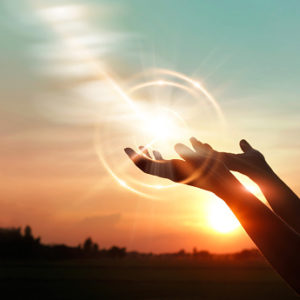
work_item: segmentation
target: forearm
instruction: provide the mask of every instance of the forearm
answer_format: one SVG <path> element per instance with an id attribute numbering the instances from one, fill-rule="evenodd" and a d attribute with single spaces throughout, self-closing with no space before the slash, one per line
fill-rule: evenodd
<path id="1" fill-rule="evenodd" d="M 279 178 L 273 170 L 269 167 L 267 171 L 252 177 L 251 179 L 257 183 L 268 202 L 276 214 L 280 216 L 284 221 L 296 231 L 300 234 L 300 201 L 297 195 Z"/>
<path id="2" fill-rule="evenodd" d="M 238 219 L 243 227 L 250 237 L 260 250 L 265 257 L 279 274 L 300 294 L 300 259 L 299 255 L 300 251 L 300 236 L 292 230 L 266 206 L 258 199 L 250 193 L 246 191 L 240 184 L 235 184 L 235 188 L 227 193 L 222 193 L 218 196 L 222 198 L 230 208 Z"/>

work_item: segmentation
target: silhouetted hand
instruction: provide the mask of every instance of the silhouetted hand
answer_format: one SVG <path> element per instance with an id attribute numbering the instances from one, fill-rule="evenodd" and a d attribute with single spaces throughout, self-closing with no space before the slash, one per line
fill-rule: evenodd
<path id="1" fill-rule="evenodd" d="M 267 173 L 271 173 L 272 171 L 266 161 L 264 157 L 259 151 L 255 149 L 245 140 L 240 140 L 240 146 L 243 152 L 244 153 L 237 154 L 222 152 L 218 152 L 212 149 L 208 144 L 204 144 L 199 141 L 195 139 L 194 144 L 195 149 L 200 152 L 209 149 L 219 155 L 219 156 L 230 170 L 239 172 L 253 179 L 254 179 Z"/>
<path id="2" fill-rule="evenodd" d="M 223 153 L 224 157 L 224 161 L 226 165 L 230 170 L 237 171 L 253 179 L 257 178 L 257 177 L 267 173 L 271 173 L 272 170 L 266 161 L 262 153 L 252 147 L 245 139 L 240 141 L 240 147 L 244 153 L 237 154 Z"/>
<path id="3" fill-rule="evenodd" d="M 154 158 L 153 160 L 148 150 L 140 146 L 141 154 L 136 153 L 133 149 L 129 148 L 124 149 L 126 153 L 140 170 L 146 173 L 164 178 L 167 178 L 173 181 L 183 183 L 190 185 L 213 192 L 218 195 L 221 194 L 230 188 L 227 182 L 236 180 L 220 158 L 220 154 L 212 149 L 211 147 L 206 149 L 198 148 L 198 143 L 201 143 L 192 137 L 191 142 L 196 151 L 194 151 L 182 144 L 178 144 L 175 146 L 175 150 L 183 160 L 177 159 L 165 160 L 158 151 L 153 151 Z"/>

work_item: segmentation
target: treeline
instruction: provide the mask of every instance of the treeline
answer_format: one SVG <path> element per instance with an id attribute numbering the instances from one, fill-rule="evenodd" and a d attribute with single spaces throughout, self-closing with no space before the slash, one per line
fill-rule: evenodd
<path id="1" fill-rule="evenodd" d="M 87 238 L 84 242 L 82 246 L 72 247 L 63 244 L 57 245 L 45 245 L 41 243 L 40 237 L 36 238 L 33 235 L 30 226 L 26 226 L 23 232 L 22 232 L 21 228 L 0 228 L 0 259 L 40 259 L 66 259 L 89 258 L 98 258 L 103 257 L 118 258 L 122 258 L 126 256 L 126 248 L 114 246 L 108 249 L 99 249 L 98 244 L 94 243 L 91 238 Z"/>
<path id="2" fill-rule="evenodd" d="M 230 260 L 261 260 L 261 256 L 256 249 L 249 249 L 241 251 L 237 253 L 229 254 L 213 254 L 207 251 L 201 250 L 194 248 L 192 252 L 187 252 L 183 249 L 173 253 L 164 253 L 160 254 L 146 253 L 142 253 L 135 251 L 128 252 L 125 247 L 112 246 L 110 249 L 100 249 L 97 243 L 94 243 L 90 237 L 85 240 L 82 245 L 75 247 L 67 246 L 63 244 L 59 245 L 45 245 L 41 243 L 41 239 L 33 236 L 30 226 L 26 226 L 23 232 L 22 232 L 21 228 L 0 228 L 0 259 L 48 259 L 52 260 L 59 259 L 83 259 L 90 258 L 94 259 L 101 258 L 109 258 L 120 259 L 126 257 L 138 259 L 139 258 L 175 258 L 190 258 L 203 261 Z"/>

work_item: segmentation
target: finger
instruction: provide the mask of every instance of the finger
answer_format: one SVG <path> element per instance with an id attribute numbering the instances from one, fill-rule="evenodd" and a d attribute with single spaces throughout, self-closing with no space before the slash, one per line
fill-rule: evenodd
<path id="1" fill-rule="evenodd" d="M 125 148 L 124 151 L 139 169 L 148 174 L 155 175 L 161 177 L 165 177 L 165 170 L 167 165 L 167 161 L 161 162 L 155 161 L 143 155 L 136 153 L 133 149 L 129 148 Z"/>
<path id="2" fill-rule="evenodd" d="M 142 159 L 143 159 L 143 156 L 137 153 L 137 152 L 130 148 L 125 148 L 124 150 L 125 152 L 129 157 L 135 164 Z"/>
<path id="3" fill-rule="evenodd" d="M 200 142 L 200 141 L 193 137 L 190 140 L 190 141 L 192 145 L 195 150 L 195 151 L 199 152 L 208 151 L 212 151 L 213 149 L 209 144 Z"/>
<path id="4" fill-rule="evenodd" d="M 176 144 L 174 148 L 175 148 L 175 150 L 178 154 L 181 157 L 185 160 L 188 160 L 196 158 L 196 153 L 193 151 L 188 147 L 183 144 L 179 143 L 180 144 Z"/>
<path id="5" fill-rule="evenodd" d="M 240 142 L 240 147 L 244 153 L 245 152 L 246 152 L 253 149 L 251 145 L 244 139 L 243 138 Z"/>
<path id="6" fill-rule="evenodd" d="M 151 168 L 152 160 L 151 160 L 140 154 L 136 153 L 133 149 L 129 148 L 125 148 L 124 150 L 125 152 L 138 168 L 140 168 L 142 171 L 147 172 Z"/>
<path id="7" fill-rule="evenodd" d="M 139 146 L 139 150 L 149 158 L 151 159 L 152 158 L 147 148 L 143 146 Z"/>
<path id="8" fill-rule="evenodd" d="M 193 137 L 189 139 L 191 140 L 190 141 L 193 147 L 196 152 L 199 152 L 203 151 L 203 144 L 195 138 Z"/>
<path id="9" fill-rule="evenodd" d="M 207 150 L 210 151 L 214 149 L 208 144 L 206 143 L 204 145 L 203 143 L 203 147 Z"/>
<path id="10" fill-rule="evenodd" d="M 158 160 L 164 160 L 160 152 L 155 150 L 154 149 L 153 154 L 155 159 Z"/>

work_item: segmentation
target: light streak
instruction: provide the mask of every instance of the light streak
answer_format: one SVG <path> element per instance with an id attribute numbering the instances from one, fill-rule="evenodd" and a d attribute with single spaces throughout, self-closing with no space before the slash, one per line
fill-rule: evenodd
<path id="1" fill-rule="evenodd" d="M 150 117 L 138 107 L 129 95 L 139 90 L 153 86 L 168 87 L 173 87 L 179 89 L 188 93 L 196 99 L 203 95 L 213 107 L 222 123 L 225 124 L 225 120 L 219 105 L 209 92 L 198 82 L 181 73 L 165 69 L 153 69 L 144 73 L 152 72 L 160 77 L 157 79 L 137 84 L 125 91 L 110 74 L 102 64 L 98 60 L 93 52 L 82 44 L 82 39 L 72 36 L 64 24 L 83 17 L 80 7 L 72 5 L 66 5 L 62 6 L 55 6 L 39 11 L 40 17 L 51 26 L 52 29 L 64 44 L 65 48 L 72 53 L 72 57 L 78 58 L 88 66 L 90 71 L 95 77 L 108 83 L 117 96 L 124 101 L 141 122 L 148 125 L 154 136 L 157 131 L 161 130 L 160 134 L 157 134 L 145 147 L 150 148 L 156 143 L 157 139 L 165 138 L 170 129 L 165 129 L 164 133 L 161 127 L 168 125 L 163 122 L 160 124 L 155 124 L 151 115 Z M 105 169 L 118 184 L 132 192 L 144 197 L 152 198 L 155 196 L 144 193 L 133 187 L 126 181 L 115 173 L 104 156 L 98 135 L 96 133 L 95 138 L 96 151 L 100 161 Z M 176 183 L 165 185 L 152 185 L 132 179 L 131 182 L 147 188 L 159 190 L 176 186 Z M 168 109 L 171 113 L 187 127 L 182 117 L 175 111 Z M 163 78 L 162 75 L 171 76 L 173 80 Z M 193 173 L 187 181 L 197 175 Z M 178 82 L 181 79 L 182 83 Z"/>
<path id="2" fill-rule="evenodd" d="M 150 71 L 168 75 L 179 78 L 189 83 L 199 90 L 204 94 L 214 107 L 216 110 L 220 118 L 223 123 L 223 125 L 226 125 L 225 118 L 221 109 L 217 102 L 211 94 L 198 82 L 181 73 L 170 70 L 164 69 L 153 69 L 148 71 L 150 72 Z"/>
<path id="3" fill-rule="evenodd" d="M 60 36 L 61 40 L 65 43 L 66 47 L 80 53 L 82 58 L 88 63 L 93 63 L 92 68 L 96 73 L 100 81 L 103 77 L 111 86 L 116 93 L 123 99 L 138 116 L 142 118 L 141 113 L 136 107 L 133 102 L 123 90 L 112 78 L 103 68 L 93 56 L 91 52 L 80 44 L 77 39 L 73 39 L 69 36 L 63 32 L 65 31 L 60 29 L 60 22 L 58 22 L 57 17 L 59 17 L 59 21 L 63 21 L 67 17 L 71 19 L 75 17 L 81 17 L 77 8 L 75 11 L 74 6 L 56 6 L 58 7 L 53 7 L 44 12 L 44 14 L 40 14 L 41 17 L 43 17 L 44 21 L 48 22 L 55 33 Z M 102 154 L 99 150 L 99 147 L 97 153 L 100 160 L 104 167 L 107 171 L 117 183 L 131 191 L 145 197 L 149 197 L 148 195 L 141 192 L 127 185 L 125 181 L 118 177 L 112 170 L 107 163 Z M 55 14 L 52 12 L 59 12 L 59 15 Z"/>
<path id="4" fill-rule="evenodd" d="M 170 81 L 165 81 L 159 80 L 161 81 L 151 81 L 140 84 L 133 87 L 127 92 L 130 94 L 140 89 L 152 86 L 172 86 L 186 91 L 192 95 L 196 98 L 198 96 L 196 92 L 192 91 L 194 90 L 190 88 L 185 86 L 185 85 Z"/>

